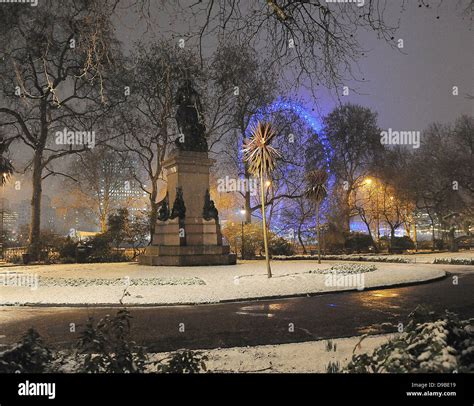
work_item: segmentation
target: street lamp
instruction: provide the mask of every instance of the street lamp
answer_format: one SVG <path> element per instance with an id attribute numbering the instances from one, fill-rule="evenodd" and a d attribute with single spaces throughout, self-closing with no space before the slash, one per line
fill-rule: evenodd
<path id="1" fill-rule="evenodd" d="M 243 261 L 244 257 L 244 222 L 245 216 L 247 212 L 246 209 L 242 208 L 240 211 L 241 217 L 242 215 L 241 226 L 241 258 Z"/>
<path id="2" fill-rule="evenodd" d="M 2 182 L 1 180 L 2 188 L 2 194 L 1 221 L 0 226 L 1 238 L 1 258 L 3 261 L 4 257 L 4 207 L 4 187 L 8 177 L 8 173 L 3 172 L 2 175 Z"/>

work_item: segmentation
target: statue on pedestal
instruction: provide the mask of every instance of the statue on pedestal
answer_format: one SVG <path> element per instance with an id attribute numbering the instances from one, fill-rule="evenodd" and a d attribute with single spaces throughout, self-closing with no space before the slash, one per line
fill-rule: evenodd
<path id="1" fill-rule="evenodd" d="M 175 142 L 176 145 L 179 150 L 187 151 L 208 152 L 208 146 L 205 134 L 206 130 L 205 126 L 202 106 L 198 92 L 192 86 L 191 82 L 188 78 L 178 90 L 176 97 L 176 102 L 178 106 L 177 112 L 175 117 L 178 125 L 179 135 Z"/>

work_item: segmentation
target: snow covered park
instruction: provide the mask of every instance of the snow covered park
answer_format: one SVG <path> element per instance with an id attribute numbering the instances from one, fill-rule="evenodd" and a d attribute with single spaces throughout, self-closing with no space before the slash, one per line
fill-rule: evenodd
<path id="1" fill-rule="evenodd" d="M 264 345 L 248 347 L 221 348 L 201 351 L 207 358 L 206 364 L 208 372 L 219 373 L 326 373 L 331 367 L 339 369 L 346 367 L 354 354 L 372 353 L 375 349 L 397 335 L 393 334 L 385 334 L 383 335 L 375 335 L 367 337 L 357 336 L 345 338 L 273 345 Z M 152 355 L 151 360 L 165 358 L 169 353 L 158 353 Z"/>
<path id="2" fill-rule="evenodd" d="M 0 272 L 0 305 L 119 305 L 121 301 L 127 305 L 171 305 L 209 303 L 317 294 L 337 291 L 360 290 L 425 282 L 444 277 L 449 270 L 455 271 L 456 265 L 433 264 L 348 262 L 326 261 L 321 264 L 314 260 L 274 261 L 272 265 L 273 277 L 267 279 L 264 261 L 246 261 L 233 266 L 197 267 L 152 267 L 131 263 L 72 264 L 2 267 Z"/>

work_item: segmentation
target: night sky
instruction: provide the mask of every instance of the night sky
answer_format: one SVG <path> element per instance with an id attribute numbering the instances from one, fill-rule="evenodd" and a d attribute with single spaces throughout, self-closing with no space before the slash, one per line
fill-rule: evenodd
<path id="1" fill-rule="evenodd" d="M 394 39 L 403 38 L 405 48 L 400 52 L 377 38 L 373 32 L 360 31 L 360 43 L 366 50 L 366 54 L 354 68 L 365 82 L 347 81 L 349 88 L 356 88 L 359 94 L 352 91 L 349 96 L 341 97 L 341 102 L 353 102 L 369 107 L 379 113 L 379 124 L 381 128 L 403 130 L 422 130 L 435 121 L 445 123 L 454 121 L 461 114 L 474 114 L 473 101 L 467 98 L 466 94 L 474 95 L 474 32 L 472 28 L 472 17 L 464 16 L 458 0 L 440 1 L 429 2 L 431 7 L 419 7 L 419 0 L 406 0 L 405 9 L 401 14 L 402 0 L 391 0 L 386 10 L 385 18 L 391 24 L 400 25 Z M 197 30 L 192 21 L 184 16 L 163 8 L 160 1 L 152 0 L 149 19 L 145 22 L 128 8 L 115 20 L 116 34 L 127 54 L 136 41 L 149 42 L 155 39 L 185 36 L 189 29 Z M 330 112 L 339 102 L 334 89 L 330 90 L 321 87 L 316 93 L 316 101 L 307 89 L 301 88 L 293 95 L 305 99 L 305 106 L 310 112 L 314 107 L 314 115 L 321 116 Z M 204 54 L 210 56 L 217 46 L 217 39 L 209 35 L 204 43 Z M 23 162 L 31 156 L 28 148 L 18 145 L 13 159 Z M 49 193 L 61 186 L 62 180 L 57 177 L 47 181 L 46 189 Z M 6 194 L 13 198 L 29 198 L 29 187 L 24 187 L 21 193 Z M 452 86 L 459 86 L 459 96 L 452 96 Z M 186 0 L 179 3 L 184 6 L 196 0 Z"/>
<path id="2" fill-rule="evenodd" d="M 465 98 L 465 94 L 474 94 L 474 33 L 471 20 L 466 16 L 462 17 L 462 9 L 457 0 L 429 1 L 430 7 L 418 7 L 419 0 L 406 0 L 405 11 L 400 14 L 402 0 L 391 0 L 386 10 L 387 21 L 395 24 L 399 21 L 399 29 L 394 39 L 402 38 L 404 42 L 403 54 L 393 49 L 386 42 L 377 39 L 373 32 L 361 31 L 360 42 L 368 52 L 365 58 L 359 61 L 360 77 L 366 79 L 365 83 L 347 82 L 351 88 L 357 88 L 360 95 L 354 93 L 341 98 L 342 102 L 348 101 L 368 106 L 379 113 L 379 123 L 382 128 L 391 128 L 422 130 L 433 121 L 448 122 L 463 114 L 473 113 L 473 102 Z M 140 39 L 145 42 L 156 36 L 170 37 L 174 33 L 186 33 L 188 26 L 180 21 L 181 17 L 163 9 L 157 1 L 151 9 L 151 24 L 147 27 L 128 11 L 116 25 L 118 38 L 123 42 L 125 49 L 129 49 L 133 42 Z M 320 90 L 317 110 L 324 114 L 330 112 L 338 103 L 335 91 Z M 308 91 L 301 89 L 298 95 L 305 98 L 307 107 L 311 109 L 315 104 Z M 209 54 L 214 49 L 215 43 L 209 36 L 206 43 Z M 460 96 L 451 96 L 452 86 L 459 86 Z M 184 5 L 194 3 L 195 0 L 180 2 Z"/>

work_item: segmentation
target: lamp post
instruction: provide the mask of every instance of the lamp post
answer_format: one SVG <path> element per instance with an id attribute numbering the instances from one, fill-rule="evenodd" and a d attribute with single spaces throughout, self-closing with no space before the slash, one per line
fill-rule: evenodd
<path id="1" fill-rule="evenodd" d="M 378 193 L 377 188 L 376 181 L 373 181 L 370 177 L 365 179 L 365 183 L 368 187 L 369 191 L 369 197 L 371 193 L 375 193 L 375 214 L 376 226 L 375 235 L 377 243 L 379 242 L 380 238 L 380 227 L 379 208 Z"/>
<path id="2" fill-rule="evenodd" d="M 1 252 L 0 252 L 2 261 L 4 258 L 4 188 L 8 174 L 4 173 L 1 174 L 2 178 L 2 192 L 1 201 L 2 199 L 1 216 L 0 228 L 1 236 Z"/>
<path id="3" fill-rule="evenodd" d="M 246 209 L 242 208 L 240 211 L 241 217 L 242 215 L 241 226 L 241 258 L 243 261 L 244 257 L 244 222 L 245 216 L 247 212 Z"/>

